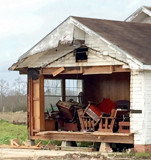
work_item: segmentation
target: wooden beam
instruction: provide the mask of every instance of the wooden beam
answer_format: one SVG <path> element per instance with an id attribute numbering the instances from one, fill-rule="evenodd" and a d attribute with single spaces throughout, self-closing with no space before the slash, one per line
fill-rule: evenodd
<path id="1" fill-rule="evenodd" d="M 84 69 L 83 75 L 99 74 L 111 74 L 112 72 L 112 66 L 92 66 L 90 67 L 86 67 L 82 68 Z"/>
<path id="2" fill-rule="evenodd" d="M 114 72 L 130 72 L 130 69 L 124 69 L 121 65 L 117 66 L 113 66 L 109 65 L 111 66 L 91 66 L 87 67 L 82 66 L 78 67 L 67 67 L 63 68 L 65 67 L 57 68 L 59 67 L 51 68 L 45 68 L 41 69 L 41 74 L 47 75 L 51 75 L 55 76 L 61 74 L 81 74 L 85 75 L 102 74 L 112 74 Z"/>
<path id="3" fill-rule="evenodd" d="M 40 150 L 41 148 L 42 147 L 32 146 L 18 146 L 4 145 L 0 145 L 0 148 L 6 148 L 19 149 L 35 149 Z"/>
<path id="4" fill-rule="evenodd" d="M 60 68 L 56 67 L 53 67 L 55 68 L 42 68 L 40 72 L 41 74 L 46 75 L 52 75 L 52 73 L 53 73 L 58 69 Z"/>
<path id="5" fill-rule="evenodd" d="M 130 69 L 126 69 L 122 68 L 121 64 L 120 66 L 98 66 L 84 67 L 83 75 L 84 73 L 84 75 L 99 74 L 112 74 L 114 72 L 130 72 Z"/>
<path id="6" fill-rule="evenodd" d="M 75 67 L 67 68 L 66 66 L 65 70 L 60 74 L 82 74 L 83 73 L 81 68 L 79 67 Z"/>
<path id="7" fill-rule="evenodd" d="M 11 139 L 10 142 L 11 146 L 15 146 L 19 147 L 20 146 L 20 142 L 19 139 Z"/>
<path id="8" fill-rule="evenodd" d="M 20 69 L 19 72 L 19 74 L 28 74 L 28 73 L 27 69 Z"/>
<path id="9" fill-rule="evenodd" d="M 126 68 L 124 68 L 120 65 L 121 66 L 112 66 L 113 70 L 113 72 L 130 72 L 130 69 Z"/>
<path id="10" fill-rule="evenodd" d="M 98 142 L 116 143 L 120 143 L 133 144 L 134 142 L 134 134 L 130 133 L 116 133 L 94 132 L 85 132 L 87 133 L 81 132 L 69 132 L 61 131 L 63 132 L 51 131 L 46 131 L 44 132 L 40 132 L 35 135 L 36 136 L 31 137 L 31 139 L 51 140 L 58 140 L 63 141 L 61 140 L 68 141 L 81 141 Z"/>
<path id="11" fill-rule="evenodd" d="M 61 68 L 56 69 L 52 74 L 54 77 L 64 71 L 66 69 L 63 67 L 59 67 Z"/>

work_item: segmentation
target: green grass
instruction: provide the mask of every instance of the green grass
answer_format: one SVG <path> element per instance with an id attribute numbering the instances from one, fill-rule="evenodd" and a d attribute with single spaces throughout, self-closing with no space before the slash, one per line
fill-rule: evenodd
<path id="1" fill-rule="evenodd" d="M 12 124 L 6 121 L 2 120 L 0 120 L 0 145 L 3 144 L 8 144 L 6 145 L 10 144 L 10 139 L 16 139 L 16 138 L 20 140 L 21 144 L 23 142 L 21 141 L 26 141 L 27 139 L 27 126 L 25 125 L 18 125 Z"/>
<path id="2" fill-rule="evenodd" d="M 145 152 L 147 153 L 141 152 L 143 153 L 135 153 L 135 157 L 138 158 L 143 158 L 144 159 L 151 158 L 151 153 Z"/>
<path id="3" fill-rule="evenodd" d="M 138 159 L 142 160 L 143 159 L 151 159 L 151 153 L 147 152 L 143 152 L 137 153 L 138 152 L 134 153 L 136 152 L 128 153 L 124 153 L 124 152 L 121 154 L 117 154 L 116 157 L 114 154 L 110 154 L 110 157 L 114 156 L 114 157 L 119 158 L 127 158 Z"/>
<path id="4" fill-rule="evenodd" d="M 35 140 L 35 142 L 36 144 L 41 141 L 42 143 L 40 144 L 45 145 L 50 144 L 60 146 L 61 145 L 61 141 L 51 140 L 37 140 L 39 139 Z"/>

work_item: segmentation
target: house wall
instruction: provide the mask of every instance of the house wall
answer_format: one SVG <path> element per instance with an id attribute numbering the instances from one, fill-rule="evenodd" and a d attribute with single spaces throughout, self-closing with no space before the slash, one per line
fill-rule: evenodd
<path id="1" fill-rule="evenodd" d="M 131 110 L 140 110 L 143 112 L 141 113 L 131 113 L 130 118 L 131 121 L 129 122 L 131 123 L 130 127 L 130 131 L 133 133 L 135 133 L 134 138 L 134 143 L 136 151 L 151 151 L 151 116 L 150 118 L 151 110 L 151 72 L 149 71 L 132 71 L 131 74 L 131 81 L 130 94 Z"/>
<path id="2" fill-rule="evenodd" d="M 76 62 L 74 53 L 72 52 L 63 57 L 59 59 L 47 66 L 47 68 L 52 67 L 62 67 L 62 66 L 66 67 L 70 67 L 87 66 L 105 66 L 109 65 L 107 66 L 114 65 L 124 65 L 124 63 L 115 59 L 110 57 L 110 56 L 101 55 L 100 52 L 92 50 L 93 49 L 89 49 L 87 53 L 88 57 L 87 61 L 80 62 Z"/>
<path id="3" fill-rule="evenodd" d="M 127 20 L 133 22 L 146 23 L 151 23 L 151 17 L 144 13 L 145 12 L 140 12 L 142 13 L 138 14 L 135 18 L 131 17 L 133 18 L 129 20 L 129 19 Z"/>
<path id="4" fill-rule="evenodd" d="M 137 12 L 133 14 L 124 21 L 130 22 L 134 22 L 145 23 L 151 23 L 151 13 L 150 9 L 147 9 L 143 7 L 140 11 L 135 11 Z"/>
<path id="5" fill-rule="evenodd" d="M 151 23 L 151 17 L 150 16 L 146 16 L 141 22 L 142 23 Z"/>
<path id="6" fill-rule="evenodd" d="M 70 23 L 70 19 L 67 19 L 69 20 L 63 22 L 51 32 L 34 46 L 31 50 L 28 51 L 28 55 L 27 53 L 22 55 L 20 58 L 24 58 L 39 52 L 39 53 L 44 51 L 49 50 L 58 46 L 59 42 L 61 44 L 70 44 L 72 42 L 73 38 L 73 31 L 74 27 L 73 24 Z"/>
<path id="7" fill-rule="evenodd" d="M 146 71 L 144 72 L 145 80 L 144 87 L 145 93 L 144 91 L 145 96 L 144 94 L 145 99 L 144 103 L 145 105 L 145 109 L 144 113 L 145 119 L 144 118 L 145 126 L 145 144 L 151 144 L 151 71 Z"/>
<path id="8" fill-rule="evenodd" d="M 125 56 L 124 55 L 109 47 L 107 43 L 106 43 L 102 40 L 92 33 L 86 33 L 79 28 L 74 26 L 73 38 L 76 39 L 84 40 L 87 47 L 89 47 L 89 49 L 87 53 L 88 57 L 87 61 L 80 62 L 76 62 L 75 60 L 75 56 L 74 52 L 67 52 L 68 54 L 57 59 L 50 63 L 46 66 L 47 68 L 52 67 L 60 67 L 64 66 L 65 67 L 84 66 L 97 66 L 116 65 L 123 65 L 125 69 L 126 68 L 129 68 L 128 63 Z M 44 59 L 43 62 L 45 62 L 50 61 L 50 57 L 46 57 L 45 61 Z M 56 54 L 59 55 L 58 50 L 57 52 L 53 54 L 54 55 L 56 56 Z M 64 51 L 66 47 L 64 46 L 65 47 L 61 49 Z M 40 62 L 41 64 L 41 60 L 40 58 Z M 51 55 L 52 56 L 52 52 Z"/>
<path id="9" fill-rule="evenodd" d="M 147 15 L 143 16 L 145 17 L 137 17 L 131 21 L 133 22 L 146 23 L 151 23 L 151 17 Z"/>
<path id="10" fill-rule="evenodd" d="M 138 114 L 139 113 L 131 113 L 130 118 L 131 121 L 130 130 L 133 133 L 135 133 L 134 139 L 134 143 L 137 144 L 144 144 L 145 142 L 145 136 L 143 128 L 144 122 L 144 74 L 143 72 L 133 71 L 131 73 L 130 91 L 130 100 L 131 106 L 130 104 L 131 110 L 142 110 L 142 113 Z"/>
<path id="11" fill-rule="evenodd" d="M 76 39 L 77 37 L 84 38 L 83 40 L 85 40 L 85 45 L 91 48 L 92 48 L 97 51 L 100 52 L 100 55 L 107 55 L 115 58 L 115 61 L 116 59 L 127 63 L 126 58 L 126 56 L 121 53 L 117 52 L 116 50 L 112 48 L 104 41 L 97 36 L 92 32 L 87 30 L 86 28 L 82 28 L 82 26 L 81 25 L 77 25 L 76 23 L 74 23 L 75 27 L 74 25 L 74 38 Z M 76 28 L 76 25 L 78 26 Z"/>
<path id="12" fill-rule="evenodd" d="M 93 101 L 99 103 L 104 99 L 102 98 L 109 98 L 114 101 L 121 100 L 130 100 L 130 73 L 115 73 L 111 74 L 97 75 L 86 76 L 84 80 L 84 93 L 86 98 L 85 101 Z"/>

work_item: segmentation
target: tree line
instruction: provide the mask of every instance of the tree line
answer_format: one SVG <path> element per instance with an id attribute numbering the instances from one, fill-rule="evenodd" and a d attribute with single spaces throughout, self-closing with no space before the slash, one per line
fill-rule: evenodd
<path id="1" fill-rule="evenodd" d="M 18 78 L 10 85 L 6 80 L 0 79 L 0 112 L 10 112 L 23 111 L 27 111 L 27 82 L 21 79 L 22 78 Z"/>

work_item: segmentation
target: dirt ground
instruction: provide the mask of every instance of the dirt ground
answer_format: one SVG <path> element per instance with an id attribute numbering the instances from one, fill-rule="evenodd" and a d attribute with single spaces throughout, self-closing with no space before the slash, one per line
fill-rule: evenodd
<path id="1" fill-rule="evenodd" d="M 117 158 L 116 155 L 112 154 L 112 156 L 106 153 L 93 152 L 89 152 L 71 151 L 53 150 L 42 150 L 24 149 L 12 149 L 0 148 L 0 160 L 134 160 L 139 159 L 135 157 L 127 158 Z M 0 119 L 3 119 L 8 121 L 12 123 L 14 122 L 21 123 L 26 123 L 27 119 L 27 113 L 25 112 L 19 111 L 21 112 L 13 112 L 1 113 L 0 111 Z M 147 159 L 147 158 L 144 159 L 149 160 L 151 159 L 151 158 Z M 139 160 L 141 160 L 140 158 Z"/>
<path id="2" fill-rule="evenodd" d="M 18 112 L 0 112 L 0 119 L 2 119 L 8 121 L 12 123 L 23 123 L 23 124 L 27 123 L 27 112 L 20 111 Z"/>
<path id="3" fill-rule="evenodd" d="M 121 155 L 121 153 L 109 153 L 91 152 L 73 151 L 52 150 L 42 150 L 24 149 L 14 149 L 4 148 L 0 148 L 0 160 L 142 160 L 145 158 L 140 158 L 132 157 L 123 158 L 116 155 Z M 150 160 L 151 158 L 146 158 L 144 159 L 146 160 Z"/>
<path id="4" fill-rule="evenodd" d="M 1 148 L 0 151 L 0 160 L 75 160 L 104 160 L 105 158 L 96 152 L 85 152 L 73 151 L 69 151 L 51 150 L 43 150 L 21 149 L 11 149 Z"/>

